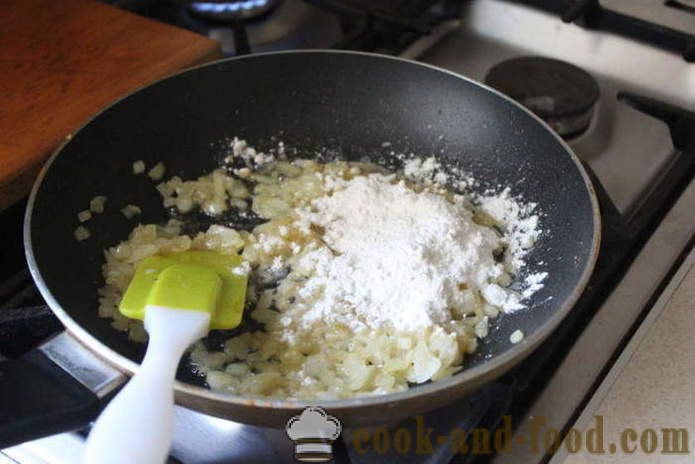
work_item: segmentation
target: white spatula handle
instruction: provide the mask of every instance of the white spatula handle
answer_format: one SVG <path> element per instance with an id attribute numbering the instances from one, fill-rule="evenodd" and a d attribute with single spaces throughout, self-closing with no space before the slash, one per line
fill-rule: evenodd
<path id="1" fill-rule="evenodd" d="M 173 383 L 180 358 L 187 347 L 207 333 L 210 317 L 208 312 L 180 310 L 156 306 L 147 306 L 145 316 L 145 325 L 150 337 L 145 357 L 138 372 L 109 404 L 102 413 L 89 435 L 85 450 L 85 464 L 157 464 L 164 462 L 169 450 L 173 426 Z"/>

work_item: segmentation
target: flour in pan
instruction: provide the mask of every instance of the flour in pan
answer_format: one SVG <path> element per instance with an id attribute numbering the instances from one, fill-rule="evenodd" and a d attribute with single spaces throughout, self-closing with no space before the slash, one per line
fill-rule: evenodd
<path id="1" fill-rule="evenodd" d="M 536 212 L 537 204 L 513 197 L 508 186 L 496 192 L 490 190 L 482 194 L 470 194 L 480 213 L 485 217 L 484 224 L 496 226 L 502 233 L 502 241 L 505 245 L 504 260 L 508 270 L 515 274 L 524 269 L 527 264 L 525 258 L 541 235 L 540 218 Z M 433 157 L 423 159 L 411 158 L 404 163 L 404 174 L 410 178 L 439 184 L 454 183 L 459 189 L 464 190 L 476 184 L 476 180 L 465 172 L 455 168 L 449 168 L 449 172 Z M 522 283 L 521 299 L 514 297 L 509 298 L 506 293 L 500 292 L 495 288 L 489 288 L 484 293 L 491 304 L 501 306 L 508 312 L 525 307 L 523 300 L 530 298 L 535 292 L 543 288 L 543 282 L 548 275 L 545 271 L 531 274 L 527 274 Z"/>
<path id="2" fill-rule="evenodd" d="M 501 193 L 484 195 L 479 197 L 479 208 L 497 222 L 505 227 L 505 235 L 508 246 L 506 258 L 514 268 L 520 268 L 525 264 L 523 258 L 539 237 L 540 231 L 538 226 L 539 220 L 538 216 L 533 213 L 537 205 L 533 203 L 521 203 L 510 196 L 510 190 L 507 186 Z"/>
<path id="3" fill-rule="evenodd" d="M 501 286 L 507 276 L 503 265 L 495 260 L 495 254 L 503 248 L 502 238 L 492 229 L 475 223 L 461 196 L 446 197 L 436 193 L 417 192 L 392 176 L 373 174 L 348 180 L 331 195 L 318 198 L 299 213 L 301 220 L 321 227 L 324 231 L 323 240 L 333 253 L 320 249 L 303 256 L 316 269 L 304 286 L 305 290 L 321 294 L 302 318 L 308 326 L 318 320 L 341 323 L 351 328 L 387 326 L 401 330 L 413 330 L 442 325 L 453 319 L 451 308 L 464 305 L 461 286 L 466 285 L 481 292 L 486 300 L 504 309 L 517 309 L 520 305 L 519 296 Z"/>

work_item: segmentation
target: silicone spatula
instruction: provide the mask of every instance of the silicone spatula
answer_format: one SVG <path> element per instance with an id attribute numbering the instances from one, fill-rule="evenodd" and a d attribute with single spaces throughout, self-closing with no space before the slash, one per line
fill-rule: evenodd
<path id="1" fill-rule="evenodd" d="M 146 354 L 137 373 L 108 405 L 97 420 L 89 435 L 85 449 L 85 464 L 144 464 L 163 463 L 168 453 L 173 427 L 173 384 L 178 364 L 184 352 L 192 343 L 206 335 L 210 329 L 228 329 L 236 327 L 241 321 L 246 290 L 247 279 L 240 256 L 227 256 L 205 251 L 191 251 L 145 258 L 139 264 L 119 307 L 120 312 L 128 317 L 144 320 L 149 339 Z"/>

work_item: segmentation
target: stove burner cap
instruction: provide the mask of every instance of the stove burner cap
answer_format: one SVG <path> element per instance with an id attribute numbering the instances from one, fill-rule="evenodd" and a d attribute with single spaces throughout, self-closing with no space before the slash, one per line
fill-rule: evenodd
<path id="1" fill-rule="evenodd" d="M 599 88 L 595 79 L 588 73 L 582 69 L 564 61 L 534 56 L 527 56 L 504 61 L 492 67 L 485 78 L 485 83 L 514 99 L 532 111 L 546 122 L 560 135 L 567 138 L 578 135 L 588 128 L 595 104 L 599 97 Z"/>

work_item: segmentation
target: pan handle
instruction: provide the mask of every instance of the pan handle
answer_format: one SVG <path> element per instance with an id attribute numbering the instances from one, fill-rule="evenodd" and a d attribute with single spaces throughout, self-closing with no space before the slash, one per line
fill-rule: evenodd
<path id="1" fill-rule="evenodd" d="M 126 376 L 103 362 L 67 334 L 63 332 L 19 359 L 0 361 L 0 449 L 49 435 L 83 428 L 98 415 L 101 405 L 100 399 L 125 382 Z"/>

